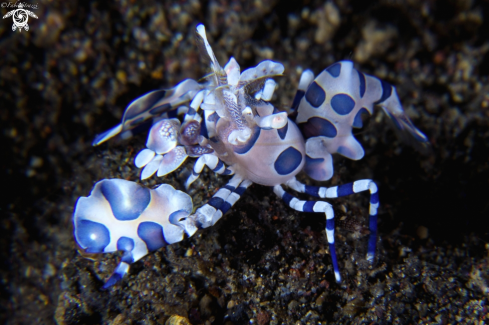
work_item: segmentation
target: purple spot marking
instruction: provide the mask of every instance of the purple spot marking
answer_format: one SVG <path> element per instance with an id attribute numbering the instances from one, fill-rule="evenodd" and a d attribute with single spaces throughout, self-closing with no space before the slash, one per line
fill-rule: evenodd
<path id="1" fill-rule="evenodd" d="M 148 205 L 151 199 L 150 190 L 135 183 L 118 180 L 108 180 L 101 183 L 101 192 L 110 204 L 113 214 L 116 219 L 124 221 L 137 219 Z"/>
<path id="2" fill-rule="evenodd" d="M 279 175 L 288 175 L 294 171 L 298 168 L 302 161 L 302 154 L 296 149 L 292 147 L 289 147 L 281 153 L 274 163 L 274 167 Z"/>
<path id="3" fill-rule="evenodd" d="M 146 111 L 151 108 L 150 114 L 154 115 L 158 114 L 164 110 L 159 110 L 162 107 L 160 106 L 156 108 L 152 108 L 152 106 L 156 104 L 159 100 L 165 96 L 166 92 L 165 90 L 158 90 L 160 91 L 155 91 L 142 96 L 130 103 L 125 112 L 123 120 L 126 121 L 131 119 Z M 170 108 L 172 107 L 168 104 L 165 104 Z M 159 111 L 153 112 L 156 109 Z"/>
<path id="4" fill-rule="evenodd" d="M 123 251 L 129 252 L 133 250 L 134 246 L 134 240 L 128 237 L 124 237 L 124 235 L 122 238 L 121 236 L 117 242 L 117 249 Z"/>
<path id="5" fill-rule="evenodd" d="M 374 102 L 374 105 L 381 103 L 391 96 L 392 92 L 392 86 L 388 83 L 384 81 L 379 79 L 379 80 L 381 83 L 382 91 L 382 95 L 380 99 L 378 101 Z"/>
<path id="6" fill-rule="evenodd" d="M 296 110 L 298 107 L 300 102 L 304 96 L 305 92 L 302 90 L 297 90 L 296 94 L 293 101 L 291 109 Z"/>
<path id="7" fill-rule="evenodd" d="M 152 115 L 158 115 L 166 111 L 168 111 L 173 107 L 169 104 L 167 103 L 153 108 L 148 112 Z"/>
<path id="8" fill-rule="evenodd" d="M 360 88 L 359 86 L 360 96 L 362 99 L 365 93 L 366 87 L 366 80 L 364 74 L 357 70 L 357 71 L 359 78 Z"/>
<path id="9" fill-rule="evenodd" d="M 341 63 L 336 63 L 332 65 L 325 69 L 331 76 L 335 78 L 339 76 L 341 72 Z"/>
<path id="10" fill-rule="evenodd" d="M 326 172 L 324 164 L 325 160 L 324 158 L 310 158 L 310 157 L 306 155 L 306 160 L 304 169 L 307 175 L 316 180 L 323 180 L 326 176 Z"/>
<path id="11" fill-rule="evenodd" d="M 88 220 L 76 219 L 75 230 L 75 237 L 79 245 L 83 248 L 85 248 L 87 253 L 102 253 L 107 245 L 110 243 L 110 233 L 106 226 L 102 224 Z"/>
<path id="12" fill-rule="evenodd" d="M 321 106 L 325 100 L 326 98 L 326 94 L 322 87 L 317 84 L 315 80 L 309 87 L 307 91 L 305 96 L 307 101 L 314 107 L 317 108 Z"/>
<path id="13" fill-rule="evenodd" d="M 278 134 L 281 139 L 283 140 L 286 136 L 288 128 L 288 122 L 285 126 L 279 129 L 277 129 Z"/>
<path id="14" fill-rule="evenodd" d="M 370 115 L 367 109 L 365 108 L 361 108 L 357 113 L 354 119 L 353 124 L 352 126 L 355 128 L 362 128 L 363 126 L 363 119 L 365 115 L 368 116 Z"/>
<path id="15" fill-rule="evenodd" d="M 245 144 L 233 146 L 233 151 L 238 154 L 244 154 L 248 152 L 254 145 L 258 139 L 260 134 L 260 129 L 257 125 L 257 127 L 255 127 L 251 136 Z"/>
<path id="16" fill-rule="evenodd" d="M 167 245 L 168 244 L 164 238 L 163 234 L 163 230 L 162 226 L 156 223 L 152 222 L 143 222 L 139 224 L 137 232 L 139 237 L 145 242 L 147 247 L 149 251 L 154 251 L 158 249 Z"/>
<path id="17" fill-rule="evenodd" d="M 353 109 L 355 105 L 355 101 L 348 95 L 346 94 L 336 94 L 331 100 L 331 106 L 336 113 L 340 115 L 346 115 L 350 113 Z"/>
<path id="18" fill-rule="evenodd" d="M 334 138 L 337 134 L 337 130 L 335 126 L 331 122 L 324 118 L 318 117 L 312 117 L 305 123 L 300 124 L 301 131 L 306 139 L 313 137 L 320 136 L 324 136 L 330 138 Z"/>

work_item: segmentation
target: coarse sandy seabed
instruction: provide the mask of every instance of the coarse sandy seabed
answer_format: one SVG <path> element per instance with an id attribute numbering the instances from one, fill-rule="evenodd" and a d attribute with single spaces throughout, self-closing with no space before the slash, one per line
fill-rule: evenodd
<path id="1" fill-rule="evenodd" d="M 284 4 L 277 1 L 231 2 L 224 1 L 163 3 L 147 0 L 97 3 L 88 1 L 38 2 L 37 19 L 29 18 L 30 31 L 11 32 L 11 17 L 0 22 L 0 106 L 3 185 L 0 230 L 1 257 L 0 322 L 10 324 L 178 324 L 347 324 L 479 324 L 488 323 L 489 267 L 489 158 L 489 20 L 489 1 L 377 1 L 375 5 L 362 1 L 307 1 Z M 280 85 L 273 103 L 283 110 L 291 103 L 302 69 L 311 68 L 316 74 L 339 59 L 352 59 L 358 69 L 396 84 L 401 101 L 415 124 L 431 139 L 432 153 L 426 156 L 399 141 L 379 110 L 373 115 L 367 126 L 356 135 L 365 147 L 366 157 L 358 162 L 335 156 L 335 175 L 328 186 L 370 177 L 378 182 L 381 204 L 379 218 L 380 240 L 375 264 L 371 267 L 365 259 L 368 195 L 357 195 L 332 201 L 338 218 L 336 236 L 338 255 L 344 283 L 335 284 L 324 231 L 325 216 L 292 211 L 267 188 L 254 184 L 219 223 L 182 242 L 157 251 L 134 264 L 127 278 L 106 292 L 100 288 L 118 262 L 119 254 L 107 254 L 91 261 L 77 253 L 72 233 L 71 217 L 76 198 L 88 195 L 96 180 L 115 177 L 138 181 L 139 171 L 133 164 L 134 155 L 146 145 L 144 133 L 124 142 L 113 141 L 95 148 L 90 145 L 94 135 L 117 124 L 128 102 L 151 90 L 172 86 L 186 78 L 200 79 L 207 71 L 193 44 L 193 30 L 200 21 L 206 26 L 210 43 L 222 65 L 233 55 L 244 69 L 268 58 L 285 64 L 285 77 L 277 79 Z M 206 171 L 189 192 L 197 207 L 207 200 L 226 180 Z M 191 158 L 182 168 L 167 177 L 142 181 L 147 187 L 166 182 L 180 189 L 192 165 Z M 300 180 L 314 184 L 302 175 Z"/>

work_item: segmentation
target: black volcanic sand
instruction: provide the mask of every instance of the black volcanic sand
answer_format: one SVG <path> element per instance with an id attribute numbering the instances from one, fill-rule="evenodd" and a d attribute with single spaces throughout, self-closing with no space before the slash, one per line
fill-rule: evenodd
<path id="1" fill-rule="evenodd" d="M 96 3 L 87 1 L 39 2 L 28 32 L 11 31 L 12 18 L 2 20 L 0 27 L 0 106 L 3 185 L 0 236 L 1 250 L 0 322 L 10 324 L 193 324 L 479 324 L 488 323 L 489 265 L 489 82 L 489 20 L 489 1 L 378 1 L 373 5 L 363 1 L 281 3 L 277 1 L 233 2 L 184 2 L 164 4 L 149 0 Z M 198 79 L 208 72 L 193 44 L 193 30 L 199 21 L 205 24 L 212 47 L 222 65 L 233 55 L 244 69 L 267 59 L 279 60 L 286 67 L 272 102 L 282 110 L 290 106 L 302 69 L 310 68 L 317 74 L 337 60 L 352 59 L 359 70 L 382 78 L 396 86 L 406 112 L 431 141 L 433 151 L 426 156 L 398 140 L 380 109 L 356 136 L 365 147 L 366 157 L 358 162 L 335 156 L 335 176 L 326 186 L 346 183 L 366 177 L 378 181 L 380 197 L 379 224 L 380 236 L 375 264 L 366 262 L 368 195 L 363 194 L 332 200 L 337 218 L 337 252 L 344 281 L 339 285 L 335 283 L 324 230 L 325 215 L 294 212 L 265 187 L 254 184 L 216 226 L 198 232 L 194 237 L 154 252 L 133 265 L 124 281 L 105 292 L 100 289 L 120 259 L 120 254 L 108 254 L 87 260 L 78 253 L 72 234 L 71 212 L 78 197 L 88 195 L 95 181 L 105 178 L 139 179 L 139 171 L 132 162 L 136 153 L 145 147 L 145 133 L 126 141 L 111 141 L 96 148 L 90 145 L 95 135 L 117 124 L 128 102 L 151 90 L 172 86 L 186 78 Z M 227 179 L 206 170 L 189 192 L 196 207 L 206 202 Z M 164 182 L 181 190 L 194 160 L 190 160 L 171 175 L 141 182 L 150 188 Z M 316 185 L 303 174 L 298 179 Z"/>

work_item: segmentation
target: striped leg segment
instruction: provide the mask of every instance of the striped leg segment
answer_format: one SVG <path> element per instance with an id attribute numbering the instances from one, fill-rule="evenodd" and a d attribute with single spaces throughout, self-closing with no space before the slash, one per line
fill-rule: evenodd
<path id="1" fill-rule="evenodd" d="M 299 199 L 284 191 L 280 185 L 273 186 L 273 189 L 275 194 L 284 200 L 284 202 L 296 211 L 307 212 L 325 213 L 326 217 L 326 230 L 327 238 L 330 250 L 335 276 L 337 282 L 341 282 L 341 276 L 339 270 L 336 253 L 334 241 L 334 211 L 331 204 L 321 201 L 304 201 Z"/>
<path id="2" fill-rule="evenodd" d="M 367 255 L 367 260 L 373 262 L 376 250 L 377 234 L 377 211 L 379 206 L 378 189 L 374 181 L 368 179 L 360 180 L 350 183 L 329 188 L 325 187 L 311 186 L 300 183 L 294 178 L 286 183 L 286 185 L 298 192 L 304 193 L 321 198 L 336 198 L 346 196 L 365 191 L 370 191 L 369 222 L 369 228 L 370 232 Z"/>
<path id="3" fill-rule="evenodd" d="M 118 282 L 129 272 L 130 264 L 134 262 L 134 260 L 131 253 L 126 251 L 123 255 L 120 262 L 115 269 L 113 273 L 105 283 L 102 288 L 107 289 L 112 286 Z"/>
<path id="4" fill-rule="evenodd" d="M 206 165 L 216 173 L 224 175 L 233 175 L 234 171 L 230 168 L 226 167 L 222 161 L 216 156 L 211 154 L 204 154 L 196 160 L 193 169 L 192 173 L 187 180 L 185 186 L 187 190 L 193 182 L 199 177 L 203 169 Z"/>
<path id="5" fill-rule="evenodd" d="M 199 122 L 202 120 L 202 119 L 198 113 L 198 111 L 206 95 L 206 90 L 200 90 L 194 97 L 191 102 L 189 106 L 189 108 L 184 118 L 184 122 L 195 120 Z"/>
<path id="6" fill-rule="evenodd" d="M 243 180 L 239 176 L 234 176 L 225 186 L 219 189 L 209 201 L 208 203 L 196 210 L 194 217 L 198 228 L 206 228 L 212 226 L 231 208 L 244 192 L 248 186 L 249 186 L 253 183 L 248 180 Z"/>
<path id="7" fill-rule="evenodd" d="M 325 198 L 335 198 L 349 195 L 365 191 L 370 191 L 369 223 L 369 228 L 370 232 L 367 255 L 367 260 L 372 263 L 375 255 L 377 236 L 377 212 L 379 204 L 378 191 L 377 185 L 371 180 L 366 179 L 364 180 L 360 180 L 350 183 L 333 187 L 327 188 Z"/>
<path id="8" fill-rule="evenodd" d="M 130 265 L 148 254 L 148 245 L 140 241 L 136 241 L 124 236 L 119 238 L 117 242 L 117 250 L 124 251 L 120 262 L 115 269 L 112 274 L 102 287 L 103 289 L 107 289 L 120 281 L 129 271 Z M 156 249 L 161 247 L 153 247 Z"/>

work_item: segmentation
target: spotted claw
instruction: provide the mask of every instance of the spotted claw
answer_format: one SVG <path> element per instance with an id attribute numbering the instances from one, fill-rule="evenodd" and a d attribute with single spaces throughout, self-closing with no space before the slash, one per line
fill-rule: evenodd
<path id="1" fill-rule="evenodd" d="M 148 148 L 154 151 L 158 154 L 164 154 L 170 151 L 177 146 L 178 140 L 178 134 L 180 127 L 180 121 L 177 119 L 163 119 L 153 125 L 149 133 L 146 145 Z"/>
<path id="2" fill-rule="evenodd" d="M 132 136 L 132 129 L 141 127 L 149 120 L 166 115 L 174 111 L 178 114 L 184 113 L 180 109 L 181 105 L 192 99 L 204 86 L 192 79 L 188 79 L 183 81 L 171 89 L 167 89 L 157 90 L 146 94 L 136 99 L 128 105 L 124 113 L 122 120 L 120 124 L 96 136 L 92 144 L 95 146 L 99 145 L 109 139 L 118 135 L 124 138 Z"/>
<path id="3" fill-rule="evenodd" d="M 164 119 L 154 124 L 149 133 L 147 143 L 147 149 L 143 149 L 135 158 L 135 165 L 139 168 L 143 168 L 141 175 L 142 180 L 150 177 L 157 172 L 157 176 L 163 176 L 177 169 L 187 158 L 187 154 L 184 147 L 178 145 L 178 137 L 180 126 L 179 120 L 175 119 Z"/>
<path id="4" fill-rule="evenodd" d="M 117 282 L 128 272 L 130 264 L 138 260 L 150 252 L 165 246 L 182 240 L 185 232 L 190 235 L 195 232 L 194 226 L 188 217 L 192 211 L 193 207 L 190 196 L 165 183 L 154 189 L 149 189 L 141 186 L 134 182 L 121 179 L 105 179 L 96 183 L 92 191 L 88 197 L 80 197 L 77 202 L 73 216 L 74 234 L 77 243 L 86 253 L 107 253 L 119 250 L 124 251 L 121 261 L 103 288 L 108 288 Z"/>

